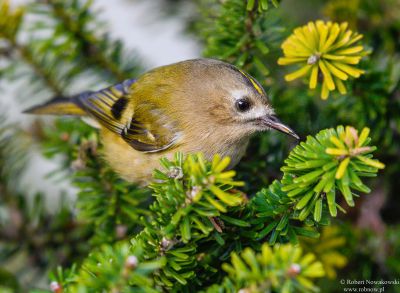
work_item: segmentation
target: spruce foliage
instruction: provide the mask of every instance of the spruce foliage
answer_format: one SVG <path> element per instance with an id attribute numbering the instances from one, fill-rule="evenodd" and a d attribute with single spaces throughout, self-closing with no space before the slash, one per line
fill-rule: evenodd
<path id="1" fill-rule="evenodd" d="M 398 156 L 400 147 L 399 46 L 391 37 L 400 33 L 398 18 L 389 23 L 377 23 L 364 19 L 379 13 L 392 18 L 387 6 L 360 0 L 354 5 L 342 4 L 348 1 L 314 1 L 323 13 L 315 18 L 329 17 L 329 38 L 317 30 L 322 22 L 308 23 L 289 8 L 292 1 L 256 0 L 193 0 L 194 13 L 187 30 L 204 44 L 203 56 L 225 60 L 250 73 L 268 90 L 268 95 L 282 120 L 293 126 L 303 139 L 298 145 L 269 132 L 253 138 L 246 156 L 235 171 L 227 169 L 230 159 L 216 155 L 210 163 L 200 154 L 176 154 L 172 160 L 161 159 L 161 170 L 154 170 L 153 183 L 146 187 L 130 184 L 121 179 L 106 165 L 101 156 L 101 144 L 98 132 L 77 119 L 61 118 L 49 123 L 38 122 L 26 129 L 9 122 L 5 114 L 1 114 L 0 142 L 0 289 L 9 292 L 230 292 L 312 292 L 339 289 L 337 280 L 348 263 L 351 269 L 351 277 L 376 279 L 397 276 L 400 265 L 394 256 L 400 243 L 395 215 L 399 208 L 395 203 L 384 222 L 385 231 L 369 235 L 351 223 L 356 213 L 360 222 L 364 202 L 372 196 L 386 195 L 388 203 L 393 201 L 400 170 Z M 134 77 L 143 72 L 145 62 L 107 31 L 107 25 L 90 0 L 56 0 L 38 1 L 25 7 L 17 7 L 8 0 L 0 0 L 0 77 L 10 83 L 14 77 L 24 81 L 24 96 L 34 97 L 29 103 L 52 96 L 69 96 L 81 88 L 92 89 Z M 21 180 L 33 139 L 45 157 L 59 161 L 59 168 L 48 180 L 69 180 L 77 195 L 73 204 L 64 202 L 50 211 L 45 208 L 46 196 L 43 190 L 30 199 L 28 189 Z M 360 251 L 359 242 L 371 243 L 377 234 L 384 248 L 384 260 L 375 258 L 372 245 Z M 322 56 L 309 51 L 324 42 L 337 47 L 334 56 Z M 303 66 L 292 75 L 277 62 Z M 362 45 L 354 47 L 349 37 L 363 34 Z M 380 265 L 386 268 L 386 275 L 364 269 Z M 323 102 L 317 89 L 331 92 L 331 97 Z M 364 73 L 357 79 L 346 79 L 353 71 Z M 290 84 L 284 79 L 285 74 L 299 80 Z M 354 51 L 337 51 L 341 44 Z M 348 36 L 347 25 L 335 25 L 346 20 L 351 30 Z M 351 268 L 352 263 L 361 263 L 361 268 Z M 177 5 L 172 1 L 166 1 L 165 5 Z M 21 260 L 27 266 L 15 266 Z M 379 219 L 379 208 L 373 215 Z M 298 57 L 305 52 L 312 55 Z M 355 66 L 342 68 L 343 64 Z"/>

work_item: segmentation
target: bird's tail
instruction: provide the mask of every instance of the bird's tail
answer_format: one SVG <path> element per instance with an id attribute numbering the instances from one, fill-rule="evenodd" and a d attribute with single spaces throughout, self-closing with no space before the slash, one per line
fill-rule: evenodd
<path id="1" fill-rule="evenodd" d="M 86 116 L 87 114 L 79 105 L 79 103 L 75 97 L 68 98 L 64 97 L 56 97 L 43 104 L 35 106 L 24 111 L 24 113 L 34 114 L 49 115 L 67 115 L 82 116 Z"/>

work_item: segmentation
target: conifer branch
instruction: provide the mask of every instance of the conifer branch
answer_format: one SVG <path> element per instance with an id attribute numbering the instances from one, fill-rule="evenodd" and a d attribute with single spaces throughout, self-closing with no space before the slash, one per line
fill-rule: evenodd
<path id="1" fill-rule="evenodd" d="M 339 207 L 335 198 L 324 199 L 322 191 L 326 187 L 326 193 L 333 192 L 337 189 L 349 200 L 347 188 L 368 192 L 366 186 L 359 180 L 359 176 L 374 176 L 382 165 L 369 157 L 374 148 L 368 146 L 370 140 L 366 129 L 359 136 L 352 127 L 322 130 L 315 138 L 310 137 L 293 150 L 288 157 L 281 182 L 276 181 L 247 202 L 246 197 L 232 190 L 232 186 L 241 186 L 242 182 L 233 181 L 234 171 L 223 171 L 229 164 L 229 159 L 216 156 L 211 163 L 206 162 L 201 155 L 189 155 L 185 160 L 182 154 L 177 154 L 172 162 L 163 158 L 162 163 L 164 170 L 155 171 L 154 176 L 156 180 L 151 186 L 156 201 L 150 206 L 151 214 L 146 222 L 145 227 L 132 241 L 133 249 L 141 248 L 145 260 L 156 260 L 163 257 L 166 262 L 152 275 L 156 284 L 165 288 L 184 288 L 194 290 L 208 282 L 211 275 L 218 271 L 220 264 L 214 258 L 224 251 L 227 256 L 232 251 L 233 268 L 228 265 L 222 266 L 232 276 L 221 284 L 212 286 L 212 290 L 237 283 L 235 288 L 239 289 L 247 286 L 260 291 L 272 287 L 287 288 L 288 292 L 295 289 L 316 290 L 312 282 L 304 278 L 322 276 L 323 270 L 320 263 L 315 263 L 308 270 L 309 260 L 316 257 L 307 254 L 304 263 L 299 260 L 298 271 L 295 276 L 276 284 L 266 282 L 255 275 L 253 280 L 249 280 L 242 271 L 245 265 L 241 264 L 236 254 L 242 250 L 238 247 L 256 247 L 272 257 L 282 258 L 281 253 L 288 255 L 300 255 L 289 245 L 281 251 L 268 252 L 267 244 L 260 248 L 260 244 L 267 238 L 270 245 L 287 242 L 298 243 L 297 236 L 313 238 L 319 237 L 319 225 L 325 225 L 329 222 L 328 211 L 334 216 L 333 207 Z M 269 261 L 258 259 L 250 249 L 244 249 L 243 256 L 252 273 L 259 264 L 271 265 Z M 273 267 L 270 272 L 271 276 L 280 275 L 282 270 L 288 273 L 295 264 L 282 264 L 283 268 Z M 332 146 L 341 147 L 340 157 L 331 154 Z M 352 162 L 341 168 L 348 158 Z M 188 282 L 195 279 L 197 284 Z M 308 198 L 311 191 L 313 199 Z"/>
<path id="2" fill-rule="evenodd" d="M 204 11 L 203 20 L 197 25 L 206 42 L 206 48 L 203 54 L 207 57 L 212 57 L 224 60 L 233 63 L 249 72 L 255 71 L 265 77 L 270 73 L 264 62 L 265 56 L 269 53 L 269 49 L 267 45 L 269 36 L 268 29 L 275 20 L 269 14 L 267 1 L 248 1 L 247 5 L 245 1 L 233 0 L 220 3 L 215 9 L 219 12 L 216 17 L 208 14 L 211 10 Z M 277 6 L 277 2 L 273 0 L 275 8 Z M 225 32 L 220 33 L 223 27 Z"/>
<path id="3" fill-rule="evenodd" d="M 5 46 L 3 49 L 6 54 L 10 52 L 16 51 L 22 59 L 55 95 L 62 96 L 63 92 L 63 88 L 55 78 L 53 72 L 42 64 L 37 57 L 34 56 L 30 48 L 22 44 L 18 40 L 18 34 L 23 22 L 23 19 L 25 12 L 24 8 L 20 7 L 16 8 L 14 12 L 10 8 L 9 2 L 6 0 L 0 1 L 0 11 L 2 11 L 2 20 L 0 24 L 0 40 L 5 41 Z"/>
<path id="4" fill-rule="evenodd" d="M 27 165 L 27 149 L 30 143 L 27 136 L 17 125 L 8 123 L 5 116 L 0 114 L 0 206 L 2 213 L 0 221 L 0 240 L 1 246 L 0 265 L 3 266 L 8 263 L 13 263 L 17 260 L 18 265 L 14 267 L 18 274 L 24 276 L 25 281 L 43 275 L 48 268 L 58 265 L 69 266 L 74 261 L 88 252 L 88 247 L 84 245 L 91 233 L 83 223 L 77 221 L 65 203 L 61 202 L 59 209 L 50 214 L 46 209 L 43 192 L 36 194 L 32 200 L 28 197 L 20 180 Z M 27 269 L 35 267 L 33 275 L 27 274 Z M 22 290 L 25 284 L 20 284 Z"/>
<path id="5" fill-rule="evenodd" d="M 33 71 L 35 75 L 42 79 L 43 83 L 50 89 L 55 96 L 63 97 L 64 91 L 63 87 L 59 84 L 57 79 L 55 79 L 52 71 L 37 60 L 33 55 L 31 50 L 24 46 L 15 42 L 11 44 L 14 49 L 20 53 L 20 55 L 25 62 Z"/>
<path id="6" fill-rule="evenodd" d="M 77 50 L 82 56 L 84 61 L 89 65 L 101 68 L 101 69 L 107 71 L 114 81 L 122 81 L 128 78 L 132 78 L 131 73 L 124 70 L 116 63 L 111 60 L 105 55 L 105 51 L 100 48 L 101 42 L 87 27 L 88 22 L 90 19 L 91 12 L 88 11 L 91 5 L 91 1 L 87 1 L 86 3 L 82 3 L 76 2 L 74 6 L 65 1 L 53 0 L 46 0 L 47 4 L 50 8 L 56 20 L 60 22 L 63 27 L 74 39 L 78 46 Z M 74 7 L 74 10 L 69 8 Z"/>
<path id="7" fill-rule="evenodd" d="M 249 159 L 241 164 L 240 178 L 245 178 L 246 183 L 234 179 L 235 171 L 226 170 L 230 159 L 217 157 L 211 162 L 206 162 L 201 154 L 186 156 L 178 153 L 174 159 L 161 161 L 163 168 L 154 173 L 155 180 L 149 190 L 124 182 L 104 164 L 97 152 L 99 138 L 97 132 L 80 122 L 59 119 L 53 127 L 45 128 L 43 150 L 48 157 L 63 155 L 61 173 L 71 178 L 78 189 L 77 215 L 64 206 L 54 216 L 43 212 L 43 194 L 38 194 L 35 206 L 29 208 L 24 194 L 12 188 L 13 178 L 19 178 L 17 168 L 8 168 L 7 158 L 19 159 L 7 140 L 1 136 L 14 126 L 0 127 L 0 204 L 23 222 L 6 220 L 0 223 L 0 234 L 7 246 L 0 263 L 14 252 L 26 251 L 29 256 L 44 251 L 32 259 L 41 272 L 54 268 L 56 263 L 72 267 L 66 270 L 59 268 L 51 277 L 50 289 L 54 292 L 97 292 L 103 290 L 114 292 L 161 292 L 169 290 L 192 292 L 204 290 L 211 292 L 317 291 L 316 280 L 324 275 L 331 278 L 351 259 L 338 252 L 345 244 L 344 236 L 328 225 L 338 213 L 358 204 L 356 198 L 368 193 L 370 182 L 363 178 L 376 176 L 384 165 L 373 158 L 377 153 L 370 141 L 380 141 L 378 157 L 386 163 L 398 156 L 398 114 L 398 61 L 393 57 L 383 62 L 381 57 L 372 55 L 366 64 L 360 63 L 359 71 L 365 73 L 357 82 L 349 80 L 347 90 L 334 78 L 334 86 L 348 95 L 319 105 L 303 87 L 289 87 L 280 81 L 276 54 L 285 30 L 279 24 L 285 17 L 278 12 L 276 0 L 232 0 L 220 1 L 198 0 L 205 17 L 197 21 L 198 34 L 206 44 L 204 55 L 225 60 L 245 69 L 274 90 L 281 89 L 271 100 L 281 119 L 303 134 L 341 122 L 364 129 L 358 133 L 353 127 L 326 129 L 302 142 L 291 151 L 282 168 L 282 178 L 269 184 L 271 179 L 281 178 L 277 171 L 289 148 L 271 135 L 264 135 L 253 141 Z M 0 44 L 0 54 L 8 60 L 15 50 L 54 94 L 60 95 L 73 80 L 85 81 L 95 75 L 114 82 L 136 75 L 140 66 L 136 60 L 126 55 L 120 41 L 110 41 L 108 35 L 99 35 L 97 18 L 89 0 L 47 0 L 34 4 L 30 13 L 40 13 L 56 27 L 37 22 L 33 28 L 37 31 L 52 29 L 53 36 L 33 40 L 27 45 L 19 42 L 17 38 L 23 13 L 10 10 L 7 0 L 0 0 L 0 13 L 8 17 L 0 19 L 0 39 L 7 41 Z M 286 56 L 279 63 L 304 62 L 313 63 L 319 55 L 292 60 L 289 55 L 297 51 L 288 40 Z M 351 63 L 360 61 L 359 46 L 345 50 L 353 59 L 339 55 L 332 56 Z M 395 181 L 399 167 L 390 163 L 388 182 Z M 306 68 L 288 77 L 293 78 L 309 73 Z M 318 35 L 305 33 L 309 44 Z M 340 37 L 346 38 L 347 30 L 342 28 Z M 367 31 L 365 45 L 372 42 Z M 320 77 L 312 75 L 312 86 Z M 366 124 L 372 128 L 372 140 L 368 128 L 363 128 Z M 17 246 L 23 239 L 27 245 Z M 356 73 L 345 66 L 347 73 Z M 351 109 L 353 116 L 342 109 Z M 311 24 L 301 30 L 312 29 Z M 152 192 L 153 200 L 147 199 Z M 243 188 L 247 194 L 236 189 Z"/>
<path id="8" fill-rule="evenodd" d="M 271 249 L 267 243 L 263 245 L 257 254 L 251 248 L 245 248 L 241 254 L 232 253 L 230 263 L 224 263 L 221 268 L 229 274 L 221 284 L 210 286 L 206 292 L 244 292 L 269 292 L 273 291 L 282 292 L 319 292 L 319 288 L 314 285 L 312 279 L 323 277 L 325 273 L 321 264 L 311 252 L 304 255 L 302 249 L 288 244 L 277 246 Z"/>
<path id="9" fill-rule="evenodd" d="M 371 140 L 368 136 L 369 130 L 365 128 L 359 136 L 355 128 L 338 126 L 336 130 L 332 129 L 323 130 L 314 137 L 309 136 L 306 141 L 295 147 L 285 161 L 286 166 L 282 167 L 284 174 L 282 180 L 274 182 L 268 189 L 264 189 L 253 198 L 252 203 L 256 213 L 260 219 L 264 219 L 266 224 L 259 232 L 258 238 L 263 238 L 267 236 L 271 245 L 277 242 L 289 241 L 297 244 L 297 235 L 312 237 L 319 237 L 318 226 L 329 224 L 329 214 L 333 217 L 337 217 L 337 209 L 346 212 L 338 203 L 337 192 L 341 193 L 349 206 L 354 207 L 355 191 L 369 194 L 370 190 L 359 178 L 375 176 L 379 169 L 383 169 L 384 165 L 378 161 L 371 159 L 371 153 L 377 148 L 368 146 Z M 298 225 L 299 221 L 306 223 L 308 227 L 304 228 Z"/>
<path id="10" fill-rule="evenodd" d="M 72 176 L 73 183 L 79 190 L 76 205 L 78 209 L 77 218 L 91 227 L 92 233 L 91 244 L 112 243 L 118 240 L 125 239 L 142 228 L 143 224 L 139 217 L 149 214 L 146 209 L 150 203 L 149 198 L 149 190 L 138 187 L 119 178 L 100 158 L 97 148 L 99 144 L 98 134 L 94 132 L 92 128 L 80 121 L 56 120 L 55 125 L 44 129 L 43 149 L 47 157 L 51 158 L 60 153 L 64 153 L 63 169 L 67 169 Z"/>

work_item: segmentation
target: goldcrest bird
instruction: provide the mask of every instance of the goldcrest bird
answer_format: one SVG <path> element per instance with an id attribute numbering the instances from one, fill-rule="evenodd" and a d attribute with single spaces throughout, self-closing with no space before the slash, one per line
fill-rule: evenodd
<path id="1" fill-rule="evenodd" d="M 140 76 L 137 80 L 131 79 L 95 92 L 87 92 L 68 98 L 55 98 L 44 104 L 31 108 L 25 112 L 38 114 L 74 115 L 93 119 L 91 123 L 100 129 L 104 158 L 119 175 L 129 181 L 145 184 L 150 181 L 153 170 L 160 167 L 159 160 L 163 157 L 171 158 L 175 152 L 192 153 L 202 152 L 209 161 L 216 154 L 231 157 L 230 168 L 237 164 L 244 154 L 250 138 L 252 134 L 273 128 L 299 139 L 295 132 L 278 120 L 263 88 L 253 77 L 230 64 L 211 59 L 194 59 L 156 68 Z"/>

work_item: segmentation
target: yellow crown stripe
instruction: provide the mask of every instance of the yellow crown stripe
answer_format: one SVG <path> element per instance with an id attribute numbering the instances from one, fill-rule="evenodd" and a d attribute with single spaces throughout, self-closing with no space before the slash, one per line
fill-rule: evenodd
<path id="1" fill-rule="evenodd" d="M 239 70 L 242 74 L 244 76 L 248 79 L 259 94 L 263 95 L 263 90 L 261 88 L 253 78 L 249 75 L 241 70 Z"/>

